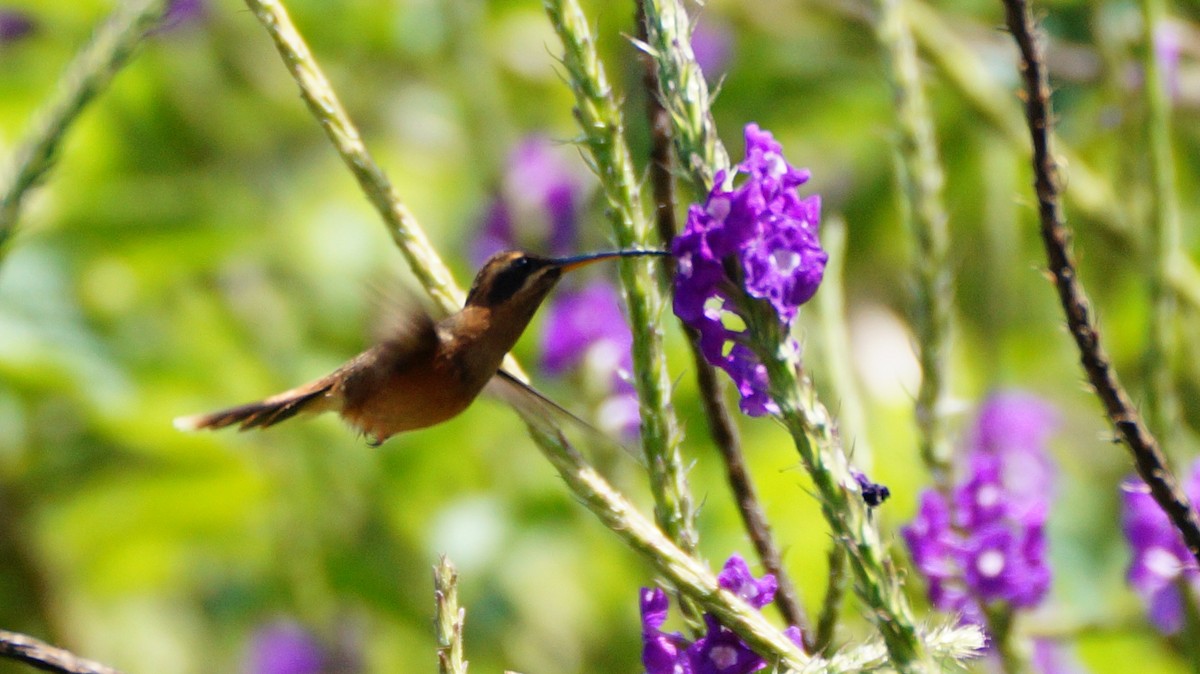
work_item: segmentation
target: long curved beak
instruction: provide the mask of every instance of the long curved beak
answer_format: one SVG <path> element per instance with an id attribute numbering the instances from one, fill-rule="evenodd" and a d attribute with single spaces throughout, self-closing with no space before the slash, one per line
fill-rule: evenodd
<path id="1" fill-rule="evenodd" d="M 568 257 L 555 259 L 550 261 L 564 271 L 568 271 L 579 268 L 598 261 L 618 257 L 657 256 L 669 256 L 670 252 L 659 250 L 621 250 Z"/>

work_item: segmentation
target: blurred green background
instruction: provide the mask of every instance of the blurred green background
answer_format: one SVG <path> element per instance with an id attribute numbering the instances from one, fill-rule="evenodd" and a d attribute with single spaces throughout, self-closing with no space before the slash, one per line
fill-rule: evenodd
<path id="1" fill-rule="evenodd" d="M 640 672 L 637 589 L 654 581 L 650 569 L 573 500 L 507 408 L 483 399 L 454 421 L 371 448 L 334 418 L 311 419 L 258 433 L 180 434 L 171 418 L 264 396 L 322 375 L 367 345 L 383 299 L 417 293 L 383 227 L 305 107 L 263 29 L 235 0 L 208 0 L 199 15 L 157 34 L 71 131 L 46 186 L 36 190 L 0 270 L 0 628 L 29 632 L 131 673 L 242 671 L 256 631 L 280 620 L 297 622 L 367 672 L 434 670 L 431 566 L 445 553 L 459 566 L 472 672 Z M 1028 619 L 1029 631 L 1063 637 L 1092 672 L 1184 671 L 1183 659 L 1149 627 L 1122 576 L 1128 557 L 1118 526 L 1117 483 L 1130 469 L 1087 391 L 1043 265 L 1024 150 L 938 66 L 926 70 L 947 177 L 957 307 L 953 361 L 954 427 L 960 435 L 980 398 L 996 388 L 1025 388 L 1057 404 L 1063 422 L 1053 444 L 1062 477 L 1049 537 L 1056 574 L 1051 602 Z M 877 515 L 889 537 L 910 517 L 926 475 L 915 450 L 911 403 L 917 380 L 906 317 L 911 300 L 910 243 L 897 209 L 891 90 L 863 5 L 851 0 L 709 0 L 700 19 L 729 49 L 714 115 L 733 156 L 741 156 L 741 126 L 753 120 L 776 134 L 792 163 L 810 168 L 827 214 L 848 222 L 845 288 L 853 359 L 867 402 L 867 427 L 843 429 L 849 445 L 870 440 L 877 478 L 894 496 Z M 553 57 L 560 49 L 537 0 L 480 3 L 473 0 L 295 0 L 287 5 L 375 155 L 464 285 L 474 273 L 467 252 L 512 147 L 529 133 L 573 139 L 572 99 Z M 1090 210 L 1068 205 L 1083 272 L 1117 368 L 1137 393 L 1149 330 L 1144 238 L 1147 181 L 1135 3 L 1044 2 L 1061 135 L 1078 159 L 1066 176 L 1085 164 L 1105 188 Z M 33 34 L 0 44 L 0 154 L 7 155 L 69 60 L 112 5 L 8 0 L 37 24 Z M 814 613 L 824 590 L 828 536 L 786 435 L 770 421 L 740 418 L 749 459 L 790 571 Z M 753 556 L 707 436 L 682 338 L 672 323 L 668 329 L 693 492 L 701 506 L 702 552 L 715 567 L 734 551 Z M 1200 9 L 1180 2 L 1181 61 L 1174 119 L 1184 223 L 1194 221 L 1200 181 Z M 982 66 L 986 84 L 1008 93 L 1019 84 L 999 2 L 965 0 L 925 6 Z M 612 80 L 625 100 L 631 142 L 644 169 L 647 134 L 630 2 L 588 4 Z M 1181 463 L 1195 450 L 1198 312 L 1184 303 L 1179 383 L 1189 409 L 1170 437 Z M 599 456 L 610 477 L 650 512 L 643 476 L 628 456 Z M 601 204 L 594 197 L 584 222 L 583 249 L 611 248 Z M 819 330 L 806 315 L 807 364 L 819 384 L 828 379 Z M 535 383 L 570 408 L 579 383 L 536 375 Z M 870 634 L 849 599 L 843 641 Z M 524 363 L 537 362 L 532 333 L 516 349 Z M 925 44 L 930 57 L 955 45 L 945 37 Z M 1006 96 L 1002 114 L 1019 114 L 1016 96 Z"/>

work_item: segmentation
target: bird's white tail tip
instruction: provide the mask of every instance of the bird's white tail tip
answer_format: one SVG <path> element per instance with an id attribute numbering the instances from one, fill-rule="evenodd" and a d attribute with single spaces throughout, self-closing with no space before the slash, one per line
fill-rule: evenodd
<path id="1" fill-rule="evenodd" d="M 182 431 L 188 432 L 200 430 L 203 420 L 203 415 L 191 415 L 176 417 L 172 422 L 175 429 Z"/>

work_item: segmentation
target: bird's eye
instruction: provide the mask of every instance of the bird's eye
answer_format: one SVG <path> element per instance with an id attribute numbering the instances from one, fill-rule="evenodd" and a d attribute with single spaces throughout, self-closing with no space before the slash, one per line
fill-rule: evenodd
<path id="1" fill-rule="evenodd" d="M 487 297 L 489 303 L 495 305 L 513 296 L 527 282 L 534 263 L 530 258 L 523 256 L 513 260 L 509 265 L 497 274 L 489 290 Z"/>

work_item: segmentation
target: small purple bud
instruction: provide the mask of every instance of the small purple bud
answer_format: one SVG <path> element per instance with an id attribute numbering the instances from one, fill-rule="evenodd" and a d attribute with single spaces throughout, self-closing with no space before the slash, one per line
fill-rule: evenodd
<path id="1" fill-rule="evenodd" d="M 489 203 L 483 216 L 478 237 L 473 242 L 471 249 L 471 261 L 478 267 L 496 253 L 515 248 L 515 238 L 510 210 L 504 200 L 499 197 L 494 197 Z"/>
<path id="2" fill-rule="evenodd" d="M 33 34 L 37 29 L 37 25 L 33 18 L 27 14 L 13 9 L 0 9 L 0 45 L 16 42 Z"/>
<path id="3" fill-rule="evenodd" d="M 298 624 L 290 621 L 280 621 L 265 626 L 257 631 L 253 637 L 247 670 L 247 674 L 321 674 L 326 664 L 327 657 L 324 650 L 312 634 Z"/>
<path id="4" fill-rule="evenodd" d="M 203 20 L 208 11 L 207 0 L 172 0 L 169 5 L 157 30 L 162 31 L 172 31 L 191 24 L 198 23 Z"/>
<path id="5" fill-rule="evenodd" d="M 1168 95 L 1172 101 L 1178 101 L 1180 94 L 1180 60 L 1182 49 L 1181 27 L 1173 21 L 1164 21 L 1155 27 L 1154 34 L 1154 49 L 1155 57 L 1160 66 Z"/>
<path id="6" fill-rule="evenodd" d="M 691 45 L 696 61 L 709 82 L 718 81 L 727 69 L 733 50 L 733 34 L 725 23 L 711 17 L 709 13 L 703 13 L 699 19 L 691 37 Z"/>

